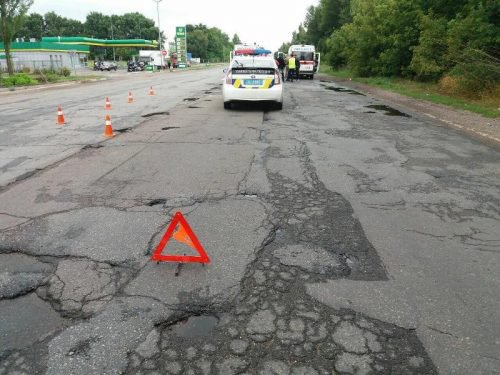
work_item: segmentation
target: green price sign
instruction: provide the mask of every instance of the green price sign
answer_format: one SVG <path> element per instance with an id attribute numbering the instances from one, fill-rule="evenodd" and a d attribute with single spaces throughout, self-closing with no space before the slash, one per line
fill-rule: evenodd
<path id="1" fill-rule="evenodd" d="M 179 68 L 180 67 L 185 67 L 187 63 L 187 54 L 186 56 L 187 48 L 187 38 L 186 27 L 184 26 L 180 26 L 176 27 L 176 50 L 178 57 Z"/>

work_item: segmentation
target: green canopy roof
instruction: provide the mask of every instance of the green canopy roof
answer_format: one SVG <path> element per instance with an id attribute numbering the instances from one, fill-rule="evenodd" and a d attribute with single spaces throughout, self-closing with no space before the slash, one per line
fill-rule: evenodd
<path id="1" fill-rule="evenodd" d="M 90 48 L 86 45 L 78 45 L 58 43 L 52 43 L 45 41 L 40 42 L 13 42 L 11 45 L 11 52 L 32 52 L 36 51 L 59 52 L 67 52 L 90 53 Z M 4 52 L 4 44 L 0 42 L 0 52 Z"/>
<path id="2" fill-rule="evenodd" d="M 141 39 L 122 39 L 124 40 L 116 39 L 111 40 L 105 39 L 99 39 L 83 37 L 43 37 L 42 42 L 60 43 L 76 45 L 96 46 L 103 47 L 157 47 L 158 45 L 157 41 L 153 40 L 153 41 Z"/>

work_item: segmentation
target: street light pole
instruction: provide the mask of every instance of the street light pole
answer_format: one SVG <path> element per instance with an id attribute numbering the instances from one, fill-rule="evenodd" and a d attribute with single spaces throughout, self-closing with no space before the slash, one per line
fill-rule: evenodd
<path id="1" fill-rule="evenodd" d="M 110 20 L 111 28 L 111 39 L 114 40 L 114 36 L 113 27 L 112 19 Z M 113 61 L 116 62 L 115 51 L 114 47 L 112 48 L 113 54 Z"/>
<path id="2" fill-rule="evenodd" d="M 157 11 L 158 27 L 159 31 L 158 32 L 158 38 L 160 53 L 161 64 L 161 68 L 163 68 L 163 57 L 162 50 L 161 33 L 160 22 L 159 7 L 159 3 L 163 0 L 152 0 L 156 2 L 157 6 Z"/>

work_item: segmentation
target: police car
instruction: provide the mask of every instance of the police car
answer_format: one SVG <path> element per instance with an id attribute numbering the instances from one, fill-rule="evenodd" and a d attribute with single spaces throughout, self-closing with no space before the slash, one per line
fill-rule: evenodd
<path id="1" fill-rule="evenodd" d="M 283 105 L 283 85 L 278 68 L 271 52 L 272 51 L 261 49 L 235 50 L 228 68 L 224 70 L 226 74 L 223 83 L 223 100 L 225 109 L 231 109 L 232 103 L 239 102 L 252 101 L 273 102 L 276 109 L 282 109 Z"/>

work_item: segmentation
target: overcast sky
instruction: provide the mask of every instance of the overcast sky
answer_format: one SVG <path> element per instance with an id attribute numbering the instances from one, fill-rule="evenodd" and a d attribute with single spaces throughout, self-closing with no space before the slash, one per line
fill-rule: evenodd
<path id="1" fill-rule="evenodd" d="M 243 42 L 261 44 L 268 49 L 275 50 L 284 42 L 290 40 L 292 33 L 304 19 L 306 9 L 311 5 L 317 5 L 318 0 L 251 0 L 247 1 L 197 0 L 161 0 L 160 5 L 160 26 L 171 42 L 176 26 L 203 23 L 210 27 L 217 27 L 232 37 L 236 32 Z M 152 0 L 81 0 L 77 1 L 45 0 L 35 0 L 30 12 L 44 14 L 52 10 L 61 16 L 84 21 L 88 12 L 97 11 L 106 15 L 139 12 L 152 19 L 157 20 L 156 3 Z"/>

